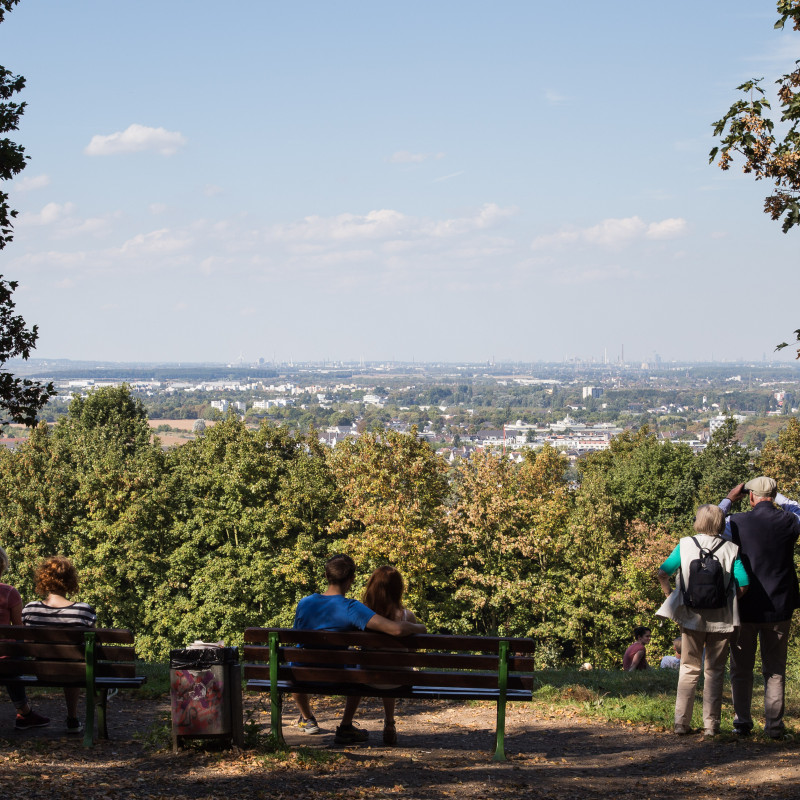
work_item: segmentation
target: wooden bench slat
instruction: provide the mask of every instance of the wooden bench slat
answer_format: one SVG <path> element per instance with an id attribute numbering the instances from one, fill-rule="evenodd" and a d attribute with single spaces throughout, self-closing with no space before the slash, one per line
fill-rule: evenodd
<path id="1" fill-rule="evenodd" d="M 534 653 L 536 648 L 534 639 L 514 638 L 421 634 L 405 637 L 393 637 L 386 634 L 360 631 L 353 632 L 303 631 L 291 629 L 247 628 L 244 637 L 245 644 L 268 643 L 270 632 L 277 632 L 281 644 L 300 644 L 345 646 L 360 645 L 385 649 L 412 649 L 416 650 L 437 649 L 497 653 L 501 641 L 509 642 L 511 651 L 521 653 Z"/>
<path id="2" fill-rule="evenodd" d="M 71 683 L 78 679 L 85 685 L 85 663 L 73 661 L 61 661 L 27 660 L 23 661 L 7 659 L 0 659 L 0 676 L 11 676 L 19 674 L 33 675 L 52 679 L 60 676 Z"/>
<path id="3" fill-rule="evenodd" d="M 1 625 L 0 630 L 0 640 L 6 639 L 13 640 L 35 640 L 40 642 L 71 643 L 83 643 L 85 632 L 94 632 L 97 644 L 134 644 L 133 634 L 128 630 L 116 629 L 76 627 L 64 625 L 60 626 L 21 626 Z"/>
<path id="4" fill-rule="evenodd" d="M 76 644 L 64 644 L 29 642 L 7 642 L 0 642 L 0 655 L 11 659 L 32 658 L 57 659 L 83 662 L 85 657 L 85 646 L 83 642 Z"/>
<path id="5" fill-rule="evenodd" d="M 422 652 L 359 650 L 320 650 L 308 648 L 280 647 L 279 652 L 280 661 L 298 663 L 311 661 L 315 663 L 358 664 L 374 666 L 397 666 L 442 669 L 461 669 L 496 670 L 499 663 L 498 657 L 493 655 L 481 655 Z M 261 645 L 246 645 L 243 649 L 243 660 L 251 662 L 269 662 L 269 648 Z M 508 661 L 509 669 L 518 672 L 534 672 L 534 662 L 532 658 L 511 656 Z"/>
<path id="6" fill-rule="evenodd" d="M 498 682 L 497 673 L 421 671 L 355 669 L 344 669 L 304 666 L 306 667 L 280 665 L 278 672 L 279 679 L 301 683 L 313 682 L 319 684 L 353 683 L 404 686 L 402 685 L 427 686 L 435 685 L 464 688 L 473 687 L 477 689 L 497 688 Z M 269 666 L 246 664 L 244 668 L 244 676 L 246 680 L 269 680 Z M 532 689 L 533 679 L 529 676 L 509 675 L 508 686 L 512 688 Z"/>
<path id="7" fill-rule="evenodd" d="M 307 683 L 302 685 L 303 691 L 309 694 L 382 697 L 465 700 L 474 699 L 492 701 L 497 701 L 499 693 L 497 689 L 464 689 L 456 687 L 438 686 L 409 686 L 388 690 L 377 689 L 373 686 L 365 686 L 357 684 L 333 684 L 327 683 Z M 531 700 L 531 691 L 526 689 L 508 689 L 507 699 L 517 701 Z M 254 679 L 247 682 L 247 689 L 253 691 L 270 692 L 270 681 Z M 298 686 L 291 681 L 278 681 L 279 692 L 284 693 L 297 692 Z"/>

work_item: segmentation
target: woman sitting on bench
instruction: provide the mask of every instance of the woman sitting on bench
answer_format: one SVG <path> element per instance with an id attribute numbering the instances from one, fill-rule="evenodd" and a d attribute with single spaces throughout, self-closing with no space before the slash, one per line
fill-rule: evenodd
<path id="1" fill-rule="evenodd" d="M 379 567 L 373 572 L 364 591 L 362 599 L 363 604 L 379 615 L 396 622 L 420 623 L 412 612 L 403 606 L 402 600 L 404 589 L 404 583 L 401 573 L 395 568 L 389 565 Z M 384 717 L 383 740 L 386 745 L 397 745 L 396 725 L 394 716 L 396 699 L 391 697 L 383 697 Z"/>
<path id="2" fill-rule="evenodd" d="M 71 561 L 63 556 L 51 556 L 42 561 L 35 574 L 35 592 L 45 600 L 27 603 L 22 611 L 22 623 L 29 626 L 45 626 L 64 625 L 80 627 L 94 627 L 97 619 L 94 609 L 86 603 L 69 601 L 66 596 L 75 594 L 78 589 L 78 574 Z M 75 734 L 83 732 L 83 725 L 77 715 L 77 711 L 80 689 L 76 687 L 65 687 L 64 691 L 67 709 L 66 732 Z"/>
<path id="3" fill-rule="evenodd" d="M 32 711 L 27 699 L 25 688 L 22 684 L 6 684 L 7 691 L 16 709 L 16 717 L 15 726 L 16 730 L 26 730 L 36 727 L 42 727 L 49 724 L 49 719 Z M 13 586 L 0 582 L 0 625 L 22 625 L 21 615 L 22 603 L 20 594 Z M 0 578 L 7 571 L 10 561 L 4 548 L 0 547 Z"/>

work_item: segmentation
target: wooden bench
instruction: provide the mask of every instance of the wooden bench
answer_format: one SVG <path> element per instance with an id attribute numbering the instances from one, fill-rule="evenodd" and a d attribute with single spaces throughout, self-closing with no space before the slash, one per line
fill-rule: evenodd
<path id="1" fill-rule="evenodd" d="M 536 646 L 532 639 L 437 635 L 428 634 L 397 638 L 380 633 L 355 631 L 343 633 L 269 628 L 248 628 L 244 635 L 244 675 L 249 690 L 270 691 L 271 731 L 276 740 L 283 742 L 281 714 L 281 695 L 296 691 L 319 695 L 353 695 L 381 697 L 495 701 L 497 708 L 494 753 L 494 761 L 505 761 L 504 741 L 506 702 L 514 700 L 531 700 L 533 681 L 533 654 Z M 375 688 L 388 685 L 396 688 Z"/>
<path id="2" fill-rule="evenodd" d="M 86 689 L 86 709 L 84 745 L 88 747 L 94 745 L 95 711 L 97 711 L 98 737 L 107 739 L 107 703 L 109 689 L 139 688 L 147 679 L 135 675 L 135 658 L 132 633 L 128 630 L 58 626 L 36 627 L 0 626 L 0 683 L 8 683 L 47 687 L 81 687 Z"/>

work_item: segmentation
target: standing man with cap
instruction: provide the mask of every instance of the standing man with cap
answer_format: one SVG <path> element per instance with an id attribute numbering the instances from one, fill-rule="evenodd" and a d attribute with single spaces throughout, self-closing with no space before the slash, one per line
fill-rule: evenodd
<path id="1" fill-rule="evenodd" d="M 790 622 L 794 609 L 800 607 L 800 590 L 794 564 L 794 548 L 800 534 L 800 505 L 778 493 L 775 479 L 763 476 L 734 487 L 720 503 L 720 508 L 728 515 L 733 503 L 748 495 L 752 511 L 728 516 L 725 536 L 740 546 L 740 557 L 750 576 L 750 590 L 739 602 L 741 626 L 731 648 L 731 682 L 734 711 L 734 734 L 749 735 L 753 727 L 751 712 L 753 677 L 757 644 L 760 643 L 762 668 L 764 679 L 765 734 L 777 740 L 785 734 L 783 718 L 786 662 Z"/>

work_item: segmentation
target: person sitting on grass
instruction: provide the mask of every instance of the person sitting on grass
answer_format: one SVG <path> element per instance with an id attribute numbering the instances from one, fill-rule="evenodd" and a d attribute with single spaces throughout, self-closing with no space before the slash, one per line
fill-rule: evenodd
<path id="1" fill-rule="evenodd" d="M 79 584 L 77 571 L 70 560 L 63 556 L 52 556 L 44 559 L 35 572 L 35 592 L 45 600 L 27 603 L 22 611 L 23 624 L 29 626 L 55 626 L 94 627 L 97 619 L 94 609 L 86 603 L 70 601 L 67 596 L 77 593 Z M 64 691 L 67 709 L 66 732 L 72 734 L 82 733 L 84 727 L 77 715 L 77 708 L 81 690 L 76 687 L 65 687 Z"/>
<path id="2" fill-rule="evenodd" d="M 633 630 L 634 641 L 626 650 L 623 657 L 623 670 L 626 671 L 644 670 L 648 668 L 646 657 L 646 645 L 650 642 L 651 636 L 651 629 L 644 626 L 638 626 Z"/>
<path id="3" fill-rule="evenodd" d="M 325 577 L 329 585 L 323 594 L 315 593 L 300 600 L 296 609 L 293 627 L 299 630 L 336 631 L 373 630 L 396 636 L 405 636 L 426 632 L 423 624 L 407 621 L 396 621 L 377 614 L 359 601 L 346 598 L 355 580 L 356 567 L 352 558 L 343 554 L 335 554 L 325 562 Z M 341 723 L 336 729 L 334 741 L 338 744 L 362 743 L 368 741 L 368 732 L 355 726 L 353 720 L 361 697 L 347 697 Z M 318 734 L 321 730 L 312 711 L 308 695 L 304 693 L 293 693 L 292 696 L 301 714 L 297 724 L 308 734 Z"/>
<path id="4" fill-rule="evenodd" d="M 49 719 L 34 712 L 29 705 L 24 685 L 8 683 L 6 689 L 16 709 L 15 729 L 20 731 L 49 725 Z M 0 582 L 0 625 L 22 625 L 22 602 L 20 594 L 13 586 Z M 10 562 L 9 558 L 4 548 L 0 547 L 0 578 L 8 570 Z"/>
<path id="5" fill-rule="evenodd" d="M 661 659 L 660 666 L 661 669 L 674 669 L 676 670 L 680 668 L 681 642 L 681 638 L 680 637 L 673 640 L 673 646 L 674 654 L 670 654 L 666 655 Z"/>

